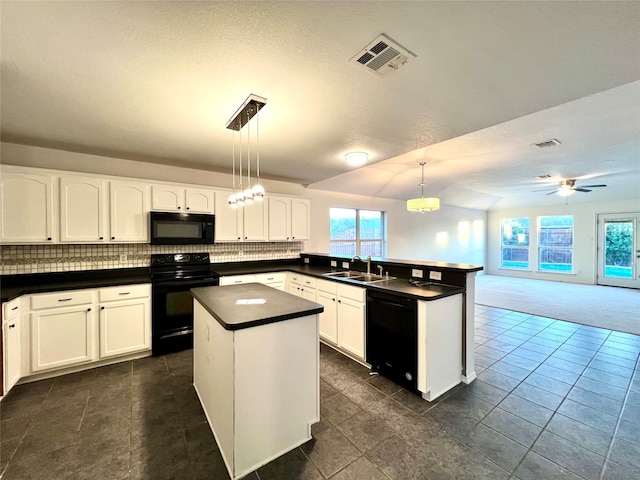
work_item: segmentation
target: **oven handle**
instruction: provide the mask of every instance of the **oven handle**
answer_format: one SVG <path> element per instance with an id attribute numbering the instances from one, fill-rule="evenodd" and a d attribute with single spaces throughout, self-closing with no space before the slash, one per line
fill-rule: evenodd
<path id="1" fill-rule="evenodd" d="M 193 333 L 193 329 L 186 329 L 188 330 L 184 330 L 161 336 L 160 339 L 164 339 L 168 338 L 181 336 Z"/>
<path id="2" fill-rule="evenodd" d="M 192 285 L 199 286 L 219 286 L 219 278 L 203 278 L 205 279 L 189 280 L 179 280 L 167 282 L 161 282 L 153 283 L 152 281 L 152 286 L 159 287 L 188 286 Z"/>

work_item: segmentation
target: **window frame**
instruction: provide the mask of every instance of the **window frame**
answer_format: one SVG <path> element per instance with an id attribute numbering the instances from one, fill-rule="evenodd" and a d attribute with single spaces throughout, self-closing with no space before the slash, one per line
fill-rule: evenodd
<path id="1" fill-rule="evenodd" d="M 575 218 L 573 214 L 563 214 L 561 215 L 543 215 L 537 217 L 537 271 L 547 273 L 558 274 L 575 274 Z M 564 269 L 542 268 L 543 250 L 558 251 L 565 250 L 569 250 L 571 259 L 568 269 Z M 544 228 L 545 235 L 549 235 L 548 229 L 566 229 L 571 228 L 571 245 L 544 245 L 542 237 Z M 565 225 L 553 226 L 548 226 L 542 227 L 542 219 L 547 218 L 561 218 L 566 217 L 572 218 L 570 227 Z M 543 262 L 550 265 L 555 263 Z M 566 263 L 561 265 L 567 265 Z"/>
<path id="2" fill-rule="evenodd" d="M 505 217 L 500 219 L 500 269 L 518 270 L 522 270 L 531 271 L 531 221 L 530 217 Z M 513 245 L 505 244 L 505 221 L 519 221 L 527 219 L 529 225 L 526 229 L 526 245 Z M 522 250 L 527 252 L 527 260 L 525 266 L 509 265 L 504 264 L 504 248 L 508 248 L 512 250 Z"/>
<path id="3" fill-rule="evenodd" d="M 333 253 L 333 246 L 341 244 L 350 244 L 354 243 L 356 252 L 354 255 L 362 255 L 362 244 L 369 242 L 379 242 L 381 245 L 381 253 L 380 257 L 385 257 L 387 248 L 387 233 L 386 229 L 387 221 L 387 212 L 382 210 L 364 209 L 348 207 L 330 207 L 330 227 L 329 250 L 332 254 L 339 255 L 341 253 Z M 331 210 L 332 208 L 355 211 L 355 238 L 347 239 L 335 240 L 331 238 Z M 383 237 L 379 238 L 367 238 L 363 239 L 361 236 L 361 211 L 380 213 L 380 222 L 381 220 L 380 231 Z"/>

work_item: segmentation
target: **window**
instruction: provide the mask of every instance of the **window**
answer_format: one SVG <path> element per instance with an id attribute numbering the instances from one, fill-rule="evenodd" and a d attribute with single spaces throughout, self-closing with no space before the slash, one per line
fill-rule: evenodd
<path id="1" fill-rule="evenodd" d="M 506 268 L 516 268 L 525 269 L 529 268 L 529 242 L 530 218 L 506 218 L 502 219 L 501 232 L 502 241 L 501 246 L 501 267 Z"/>
<path id="2" fill-rule="evenodd" d="M 344 255 L 354 255 L 383 257 L 385 249 L 385 213 L 380 211 L 362 210 L 331 207 L 330 212 L 330 253 Z"/>
<path id="3" fill-rule="evenodd" d="M 538 268 L 543 271 L 560 272 L 569 272 L 573 271 L 573 246 L 574 228 L 572 215 L 565 215 L 561 216 L 548 216 L 538 217 L 538 224 L 539 238 L 538 247 L 539 251 L 538 260 Z"/>

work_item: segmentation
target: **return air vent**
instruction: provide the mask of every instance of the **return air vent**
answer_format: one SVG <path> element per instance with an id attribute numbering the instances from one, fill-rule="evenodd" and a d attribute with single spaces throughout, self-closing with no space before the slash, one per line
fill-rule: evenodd
<path id="1" fill-rule="evenodd" d="M 546 148 L 555 146 L 561 144 L 560 140 L 554 139 L 550 139 L 552 140 L 549 140 L 538 143 L 533 144 L 532 146 L 536 148 Z"/>
<path id="2" fill-rule="evenodd" d="M 401 67 L 411 58 L 415 58 L 416 55 L 400 46 L 384 34 L 381 34 L 353 57 L 350 61 L 355 62 L 365 67 L 370 71 L 379 76 L 385 76 Z"/>

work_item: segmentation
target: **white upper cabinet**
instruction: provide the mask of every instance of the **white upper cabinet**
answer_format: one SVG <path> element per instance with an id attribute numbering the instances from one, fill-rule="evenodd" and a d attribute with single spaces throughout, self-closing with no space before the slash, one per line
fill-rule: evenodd
<path id="1" fill-rule="evenodd" d="M 110 240 L 114 242 L 149 242 L 149 236 L 148 215 L 149 207 L 148 185 L 140 182 L 130 182 L 114 181 L 110 183 Z"/>
<path id="2" fill-rule="evenodd" d="M 310 199 L 291 198 L 291 236 L 293 241 L 310 240 Z"/>
<path id="3" fill-rule="evenodd" d="M 103 242 L 108 240 L 108 227 L 109 207 L 107 199 L 108 189 L 106 180 L 94 177 L 84 177 L 62 176 L 60 180 L 60 241 L 65 242 Z"/>
<path id="4" fill-rule="evenodd" d="M 268 217 L 267 206 L 264 201 L 256 202 L 250 205 L 242 207 L 243 223 L 243 239 L 247 241 L 266 241 L 268 237 Z"/>
<path id="5" fill-rule="evenodd" d="M 3 171 L 0 183 L 0 240 L 4 243 L 52 243 L 57 240 L 57 227 L 55 177 L 51 175 Z"/>
<path id="6" fill-rule="evenodd" d="M 225 191 L 215 191 L 215 242 L 225 242 L 238 241 L 242 240 L 243 227 L 242 220 L 241 209 L 229 207 L 228 198 L 231 192 Z"/>
<path id="7" fill-rule="evenodd" d="M 296 241 L 309 240 L 310 224 L 310 200 L 286 197 L 268 196 L 268 210 L 269 224 L 268 239 L 271 241 Z"/>
<path id="8" fill-rule="evenodd" d="M 152 185 L 152 200 L 151 209 L 161 211 L 193 212 L 194 213 L 214 213 L 214 191 L 208 189 L 190 188 L 168 185 Z"/>
<path id="9" fill-rule="evenodd" d="M 268 221 L 267 205 L 263 202 L 254 202 L 253 204 L 236 208 L 232 208 L 228 203 L 228 198 L 231 193 L 230 191 L 215 191 L 215 242 L 222 242 L 253 241 L 266 241 L 268 232 Z"/>
<path id="10" fill-rule="evenodd" d="M 208 189 L 186 188 L 185 191 L 185 199 L 186 209 L 188 212 L 201 213 L 214 213 L 214 191 Z"/>

